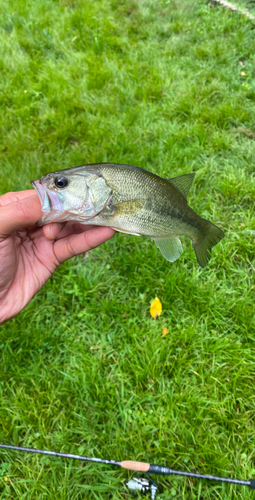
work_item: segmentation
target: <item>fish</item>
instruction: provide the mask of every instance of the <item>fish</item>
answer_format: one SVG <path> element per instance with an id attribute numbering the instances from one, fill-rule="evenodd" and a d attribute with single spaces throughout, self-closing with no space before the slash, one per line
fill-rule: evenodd
<path id="1" fill-rule="evenodd" d="M 200 216 L 188 206 L 187 197 L 196 173 L 191 173 L 172 178 L 163 178 L 153 173 L 139 167 L 126 164 L 104 163 L 96 163 L 71 168 L 48 173 L 39 180 L 31 182 L 39 197 L 43 214 L 37 224 L 42 225 L 53 222 L 77 221 L 83 224 L 90 224 L 110 227 L 117 231 L 135 235 L 142 235 L 151 237 L 162 254 L 169 262 L 174 262 L 179 258 L 183 250 L 179 235 L 185 235 L 191 239 L 199 265 L 204 268 L 210 260 L 212 247 L 218 243 L 224 236 L 224 232 L 214 224 Z"/>

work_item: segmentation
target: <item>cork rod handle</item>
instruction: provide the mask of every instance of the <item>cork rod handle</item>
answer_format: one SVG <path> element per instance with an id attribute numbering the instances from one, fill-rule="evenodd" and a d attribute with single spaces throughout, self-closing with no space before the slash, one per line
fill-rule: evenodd
<path id="1" fill-rule="evenodd" d="M 150 464 L 148 463 L 139 462 L 135 461 L 122 461 L 121 463 L 121 467 L 125 469 L 142 472 L 146 472 L 149 470 L 150 466 Z"/>

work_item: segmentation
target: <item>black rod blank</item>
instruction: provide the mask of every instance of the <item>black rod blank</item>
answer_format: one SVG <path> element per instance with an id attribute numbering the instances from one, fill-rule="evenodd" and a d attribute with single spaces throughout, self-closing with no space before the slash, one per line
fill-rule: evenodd
<path id="1" fill-rule="evenodd" d="M 155 465 L 150 465 L 148 472 L 151 473 L 159 475 L 177 475 L 202 479 L 218 481 L 229 483 L 239 484 L 249 486 L 253 489 L 255 489 L 255 481 L 254 479 L 248 480 L 241 480 L 235 479 L 216 476 L 210 475 L 204 475 L 202 474 L 175 470 L 168 467 L 161 466 Z"/>
<path id="2" fill-rule="evenodd" d="M 238 484 L 248 486 L 253 489 L 255 489 L 255 479 L 245 480 L 241 480 L 210 475 L 206 475 L 195 473 L 175 470 L 168 467 L 163 466 L 131 461 L 122 462 L 118 461 L 95 458 L 72 454 L 68 454 L 44 450 L 0 444 L 0 448 L 24 452 L 41 454 L 51 456 L 56 456 L 64 458 L 75 459 L 90 462 L 101 463 L 110 465 L 123 467 L 126 469 L 143 472 L 147 471 L 149 473 L 160 475 L 176 475 L 201 479 L 218 481 L 227 483 Z M 127 467 L 129 463 L 131 467 Z"/>
<path id="3" fill-rule="evenodd" d="M 44 450 L 29 448 L 7 445 L 0 444 L 0 448 L 8 449 L 18 451 L 41 454 L 45 455 L 56 456 L 64 458 L 83 460 L 83 461 L 101 463 L 119 466 L 121 466 L 121 462 L 117 462 L 113 460 L 108 460 L 96 458 L 86 457 L 78 455 L 72 454 L 68 454 Z"/>

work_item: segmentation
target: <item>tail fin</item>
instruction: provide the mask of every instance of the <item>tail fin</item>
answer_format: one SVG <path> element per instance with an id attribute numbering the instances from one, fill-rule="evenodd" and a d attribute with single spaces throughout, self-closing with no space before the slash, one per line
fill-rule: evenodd
<path id="1" fill-rule="evenodd" d="M 218 243 L 224 236 L 224 232 L 219 228 L 207 220 L 207 226 L 205 231 L 197 241 L 193 241 L 193 245 L 199 265 L 203 268 L 206 266 L 210 259 L 211 255 L 211 251 L 212 247 Z"/>

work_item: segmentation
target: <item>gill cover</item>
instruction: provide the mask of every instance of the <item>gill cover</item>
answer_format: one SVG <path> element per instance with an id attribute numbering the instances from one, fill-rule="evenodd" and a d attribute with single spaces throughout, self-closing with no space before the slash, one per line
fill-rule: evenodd
<path id="1" fill-rule="evenodd" d="M 109 201 L 112 191 L 108 186 L 104 178 L 93 174 L 87 174 L 85 179 L 87 186 L 87 196 L 86 200 L 85 209 L 86 219 L 93 217 L 101 212 L 105 208 Z"/>

